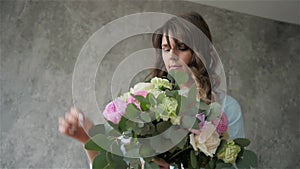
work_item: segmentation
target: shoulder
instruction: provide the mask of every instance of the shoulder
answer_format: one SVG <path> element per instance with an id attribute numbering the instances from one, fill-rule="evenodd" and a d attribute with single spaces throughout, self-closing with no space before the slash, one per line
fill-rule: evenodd
<path id="1" fill-rule="evenodd" d="M 229 122 L 234 122 L 239 119 L 242 118 L 241 108 L 240 105 L 237 100 L 232 97 L 228 95 L 225 97 L 224 106 L 224 111 L 228 118 Z"/>
<path id="2" fill-rule="evenodd" d="M 224 112 L 227 116 L 228 120 L 229 131 L 230 135 L 230 139 L 239 138 L 244 138 L 245 136 L 243 120 L 242 111 L 241 113 L 241 108 L 237 100 L 230 96 L 226 96 L 225 101 L 224 108 Z"/>
<path id="3" fill-rule="evenodd" d="M 226 95 L 225 100 L 225 107 L 228 106 L 226 107 L 231 106 L 235 106 L 240 107 L 240 106 L 237 100 L 232 97 L 233 96 Z"/>

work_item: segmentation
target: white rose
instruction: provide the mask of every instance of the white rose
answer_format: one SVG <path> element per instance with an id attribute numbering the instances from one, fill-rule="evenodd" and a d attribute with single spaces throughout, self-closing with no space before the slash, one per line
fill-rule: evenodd
<path id="1" fill-rule="evenodd" d="M 196 151 L 200 150 L 202 152 L 206 155 L 209 156 L 213 157 L 213 153 L 214 155 L 220 143 L 220 139 L 215 127 L 211 122 L 205 122 L 205 123 L 201 132 L 199 135 L 191 134 L 190 135 L 190 143 L 194 149 Z"/>
<path id="2" fill-rule="evenodd" d="M 144 91 L 149 92 L 149 90 L 154 88 L 154 85 L 150 83 L 146 83 L 142 82 L 141 83 L 137 83 L 134 87 L 130 89 L 130 93 L 136 93 L 134 92 Z"/>

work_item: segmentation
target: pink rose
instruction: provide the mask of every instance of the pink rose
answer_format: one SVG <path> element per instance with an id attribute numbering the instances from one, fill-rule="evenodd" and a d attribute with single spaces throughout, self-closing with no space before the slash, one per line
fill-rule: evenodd
<path id="1" fill-rule="evenodd" d="M 228 127 L 228 120 L 226 114 L 223 112 L 221 112 L 221 114 L 219 118 L 217 118 L 211 122 L 216 126 L 216 129 L 217 133 L 221 135 L 223 133 L 227 131 Z"/>
<path id="2" fill-rule="evenodd" d="M 129 103 L 134 103 L 137 107 L 138 108 L 141 110 L 139 103 L 138 103 L 134 97 L 130 96 L 129 95 L 128 102 Z M 148 93 L 145 91 L 137 91 L 139 92 L 135 92 L 134 95 L 138 95 L 141 96 L 146 97 Z"/>
<path id="3" fill-rule="evenodd" d="M 120 121 L 123 115 L 125 114 L 127 105 L 125 102 L 118 98 L 116 99 L 108 104 L 107 104 L 103 113 L 104 116 L 106 120 L 113 122 L 114 124 L 118 124 Z"/>

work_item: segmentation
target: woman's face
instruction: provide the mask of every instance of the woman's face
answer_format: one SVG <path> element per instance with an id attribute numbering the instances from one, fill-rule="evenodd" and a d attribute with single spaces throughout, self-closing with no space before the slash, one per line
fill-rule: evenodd
<path id="1" fill-rule="evenodd" d="M 192 57 L 192 51 L 183 43 L 176 43 L 173 38 L 169 38 L 169 43 L 168 45 L 167 37 L 164 35 L 162 39 L 162 55 L 165 66 L 168 72 L 171 70 L 177 71 L 180 70 L 187 72 L 187 66 L 190 62 Z"/>

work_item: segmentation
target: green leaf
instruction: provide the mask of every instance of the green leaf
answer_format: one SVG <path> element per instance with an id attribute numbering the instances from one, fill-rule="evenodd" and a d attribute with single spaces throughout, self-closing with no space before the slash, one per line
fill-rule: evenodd
<path id="1" fill-rule="evenodd" d="M 222 139 L 216 151 L 216 154 L 220 152 L 226 144 L 227 142 L 227 141 Z"/>
<path id="2" fill-rule="evenodd" d="M 127 105 L 126 112 L 125 116 L 129 119 L 134 119 L 138 117 L 140 113 L 140 111 L 136 106 L 135 104 L 131 103 Z"/>
<path id="3" fill-rule="evenodd" d="M 193 168 L 199 168 L 196 156 L 194 151 L 192 151 L 194 150 L 190 151 L 190 155 L 191 165 Z"/>
<path id="4" fill-rule="evenodd" d="M 103 149 L 107 149 L 109 146 L 109 142 L 111 141 L 107 138 L 108 137 L 102 134 L 98 134 L 94 136 L 93 136 L 87 144 L 85 144 L 85 148 L 88 150 L 94 150 L 99 151 Z"/>
<path id="5" fill-rule="evenodd" d="M 151 123 L 146 123 L 144 127 L 143 127 L 140 135 L 143 136 L 149 135 L 152 136 L 156 135 L 157 132 L 154 125 Z"/>
<path id="6" fill-rule="evenodd" d="M 126 122 L 126 126 L 129 128 L 130 128 L 135 132 L 137 133 L 135 134 L 140 134 L 140 133 L 142 129 L 137 125 L 139 124 L 133 121 L 129 120 Z"/>
<path id="7" fill-rule="evenodd" d="M 197 122 L 196 118 L 191 116 L 183 116 L 182 119 L 182 127 L 187 129 L 191 129 L 194 125 L 195 122 Z"/>
<path id="8" fill-rule="evenodd" d="M 103 149 L 91 139 L 85 144 L 85 149 L 87 150 L 98 151 L 102 151 Z"/>
<path id="9" fill-rule="evenodd" d="M 152 137 L 151 141 L 150 139 L 150 143 L 151 147 L 156 151 L 154 152 L 160 153 L 162 153 L 167 150 L 165 149 L 171 146 L 169 145 L 172 145 L 172 143 L 170 139 L 166 139 L 162 137 Z"/>
<path id="10" fill-rule="evenodd" d="M 189 76 L 186 72 L 182 71 L 175 71 L 171 70 L 169 73 L 173 78 L 178 85 L 180 86 L 180 84 L 183 84 L 187 82 L 189 78 Z"/>
<path id="11" fill-rule="evenodd" d="M 242 147 L 245 147 L 249 145 L 250 144 L 250 140 L 243 138 L 238 138 L 233 140 L 235 143 L 236 144 Z"/>
<path id="12" fill-rule="evenodd" d="M 158 106 L 155 108 L 153 108 L 152 112 L 153 111 L 159 114 L 163 114 L 164 112 L 164 110 L 162 106 Z"/>
<path id="13" fill-rule="evenodd" d="M 162 103 L 163 99 L 167 96 L 163 93 L 160 93 L 157 98 L 157 104 L 158 104 Z"/>
<path id="14" fill-rule="evenodd" d="M 235 169 L 233 165 L 228 163 L 224 163 L 222 160 L 218 160 L 215 165 L 215 169 Z"/>
<path id="15" fill-rule="evenodd" d="M 142 111 L 146 111 L 149 110 L 150 104 L 146 103 L 142 103 L 144 102 L 140 103 L 140 106 Z"/>
<path id="16" fill-rule="evenodd" d="M 124 157 L 123 159 L 129 163 L 130 169 L 141 169 L 141 162 L 139 158 L 132 158 Z"/>
<path id="17" fill-rule="evenodd" d="M 245 149 L 244 147 L 240 147 L 241 149 L 241 150 L 238 154 L 237 158 L 242 157 Z"/>
<path id="18" fill-rule="evenodd" d="M 247 161 L 249 165 L 253 167 L 257 167 L 258 165 L 258 159 L 256 155 L 253 151 L 247 150 L 245 150 L 243 154 L 243 160 Z"/>
<path id="19" fill-rule="evenodd" d="M 239 159 L 238 161 L 237 159 L 236 165 L 238 169 L 250 169 L 251 168 L 249 163 L 245 160 L 243 159 Z"/>
<path id="20" fill-rule="evenodd" d="M 176 96 L 178 93 L 179 92 L 174 90 L 172 91 L 166 91 L 165 93 L 166 97 L 176 97 Z"/>
<path id="21" fill-rule="evenodd" d="M 216 159 L 214 158 L 211 160 L 210 160 L 207 166 L 209 166 L 210 169 L 215 169 L 216 167 Z"/>
<path id="22" fill-rule="evenodd" d="M 195 117 L 198 113 L 198 108 L 196 106 L 192 106 L 185 115 L 191 116 Z"/>
<path id="23" fill-rule="evenodd" d="M 139 150 L 139 153 L 142 158 L 150 157 L 154 155 L 155 155 L 155 150 L 152 149 L 150 145 L 142 144 Z"/>
<path id="24" fill-rule="evenodd" d="M 136 144 L 132 143 L 130 145 L 126 145 L 125 147 L 126 151 L 126 157 L 131 157 L 129 158 L 136 157 L 139 155 L 139 148 Z"/>
<path id="25" fill-rule="evenodd" d="M 127 123 L 128 119 L 124 117 L 122 117 L 118 125 L 119 128 L 122 133 L 128 131 L 129 130 L 127 126 L 126 125 L 126 121 Z"/>
<path id="26" fill-rule="evenodd" d="M 221 105 L 215 102 L 212 103 L 208 106 L 210 106 L 210 110 L 207 118 L 208 121 L 212 121 L 213 120 L 219 116 L 221 112 Z"/>
<path id="27" fill-rule="evenodd" d="M 93 126 L 89 131 L 89 136 L 92 137 L 99 133 L 101 133 L 105 134 L 105 128 L 104 124 L 100 124 Z"/>
<path id="28" fill-rule="evenodd" d="M 173 144 L 177 145 L 178 144 L 183 140 L 185 139 L 188 133 L 189 132 L 181 128 L 179 129 L 175 130 L 177 129 L 169 130 L 171 131 L 170 135 L 171 133 L 171 138 L 170 138 Z M 173 128 L 174 128 L 174 126 L 170 127 Z"/>
<path id="29" fill-rule="evenodd" d="M 148 123 L 152 121 L 150 114 L 145 112 L 146 113 L 142 113 L 141 112 L 140 117 L 144 122 Z"/>
<path id="30" fill-rule="evenodd" d="M 150 162 L 148 163 L 147 161 L 145 164 L 145 169 L 160 169 L 160 168 L 156 163 Z"/>
<path id="31" fill-rule="evenodd" d="M 123 152 L 121 150 L 121 144 L 119 142 L 115 141 L 114 140 L 111 144 L 110 149 L 113 154 L 112 155 L 116 157 L 114 158 L 120 157 L 118 156 L 123 156 Z"/>
<path id="32" fill-rule="evenodd" d="M 168 121 L 165 121 L 158 123 L 156 127 L 158 132 L 161 133 L 165 131 L 172 126 L 172 125 L 173 124 Z"/>
<path id="33" fill-rule="evenodd" d="M 190 103 L 188 98 L 184 97 L 182 97 L 179 104 L 179 108 L 180 108 L 179 112 L 181 113 L 185 113 L 188 109 L 190 107 Z"/>
<path id="34" fill-rule="evenodd" d="M 178 148 L 183 149 L 185 147 L 187 140 L 187 136 L 185 137 L 176 145 Z"/>
<path id="35" fill-rule="evenodd" d="M 104 136 L 108 137 L 108 136 L 116 138 L 122 135 L 118 130 L 111 130 Z"/>
<path id="36" fill-rule="evenodd" d="M 208 110 L 210 108 L 209 105 L 207 105 L 204 101 L 200 100 L 199 105 L 199 109 L 204 110 Z"/>
<path id="37" fill-rule="evenodd" d="M 149 103 L 149 102 L 144 96 L 136 95 L 131 94 L 131 96 L 135 98 L 138 102 L 143 103 Z"/>
<path id="38" fill-rule="evenodd" d="M 180 112 L 184 112 L 186 116 L 187 115 L 190 116 L 194 116 L 198 113 L 198 109 L 196 105 L 197 102 L 193 99 L 188 97 L 181 97 L 180 108 Z"/>
<path id="39" fill-rule="evenodd" d="M 123 157 L 119 156 L 109 152 L 107 152 L 106 155 L 106 157 L 110 167 L 114 169 L 118 168 L 122 169 L 123 167 L 124 169 L 127 168 L 127 164 L 126 163 L 123 159 Z"/>
<path id="40" fill-rule="evenodd" d="M 152 93 L 148 93 L 146 97 L 146 98 L 151 105 L 155 105 L 156 104 L 156 100 L 154 95 Z"/>
<path id="41" fill-rule="evenodd" d="M 106 157 L 106 154 L 104 153 L 100 153 L 99 155 L 94 158 L 93 163 L 93 169 L 101 169 L 105 168 L 108 164 Z"/>
<path id="42" fill-rule="evenodd" d="M 112 128 L 112 130 L 117 130 L 121 132 L 118 124 L 115 124 L 109 121 L 107 121 L 108 123 Z M 127 119 L 123 117 L 125 116 L 122 117 L 120 123 L 123 119 Z M 99 134 L 98 132 L 97 134 Z M 106 130 L 106 132 L 107 132 L 107 131 Z M 102 134 L 103 134 L 103 133 L 102 132 Z"/>
<path id="43" fill-rule="evenodd" d="M 195 85 L 193 85 L 190 89 L 188 93 L 188 96 L 189 102 L 194 103 L 196 103 L 198 90 L 197 89 Z"/>

